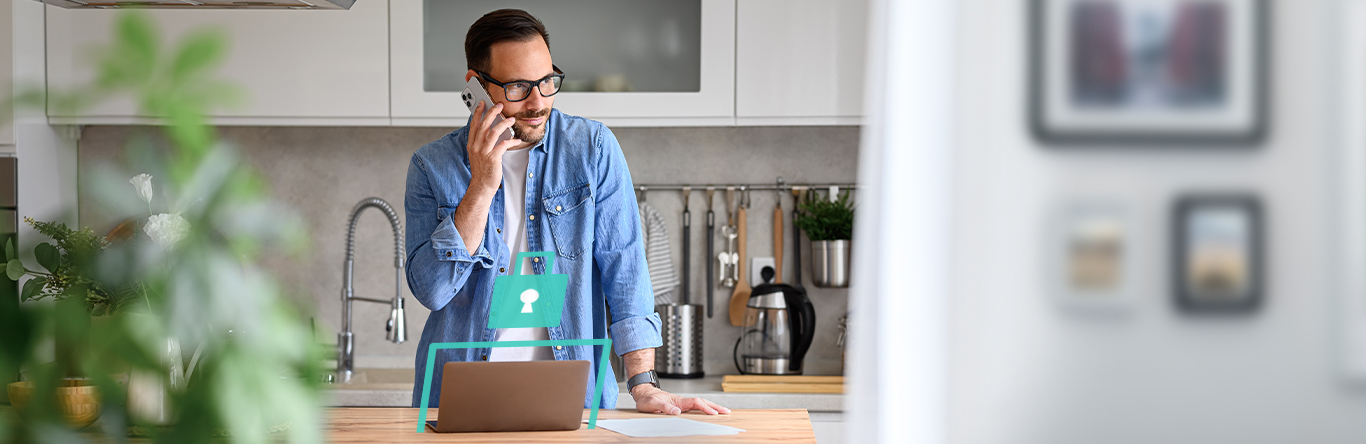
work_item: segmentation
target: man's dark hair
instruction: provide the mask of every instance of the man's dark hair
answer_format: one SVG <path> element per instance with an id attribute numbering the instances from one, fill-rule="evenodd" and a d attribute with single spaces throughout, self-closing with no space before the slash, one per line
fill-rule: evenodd
<path id="1" fill-rule="evenodd" d="M 495 44 L 507 41 L 527 42 L 538 36 L 549 46 L 548 34 L 542 22 L 522 9 L 501 9 L 489 13 L 481 17 L 469 28 L 465 42 L 465 52 L 468 68 L 488 74 L 491 63 L 491 47 Z"/>

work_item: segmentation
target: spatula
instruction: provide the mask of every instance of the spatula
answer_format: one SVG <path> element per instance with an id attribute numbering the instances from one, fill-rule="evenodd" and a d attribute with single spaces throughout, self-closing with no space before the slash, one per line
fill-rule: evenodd
<path id="1" fill-rule="evenodd" d="M 729 304 L 729 317 L 733 326 L 743 326 L 746 306 L 752 290 L 748 281 L 744 267 L 747 260 L 746 251 L 746 236 L 747 228 L 746 209 L 748 205 L 747 198 L 747 191 L 742 190 L 741 197 L 741 203 L 738 207 L 737 216 L 738 238 L 737 250 L 739 259 L 737 265 L 737 282 Z"/>

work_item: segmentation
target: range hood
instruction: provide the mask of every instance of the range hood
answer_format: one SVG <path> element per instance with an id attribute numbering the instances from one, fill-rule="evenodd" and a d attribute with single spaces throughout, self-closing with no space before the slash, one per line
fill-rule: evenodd
<path id="1" fill-rule="evenodd" d="M 149 0 L 145 1 L 133 0 L 37 0 L 43 3 L 68 9 L 111 9 L 122 8 L 167 9 L 305 9 L 349 10 L 356 0 L 245 0 Z"/>

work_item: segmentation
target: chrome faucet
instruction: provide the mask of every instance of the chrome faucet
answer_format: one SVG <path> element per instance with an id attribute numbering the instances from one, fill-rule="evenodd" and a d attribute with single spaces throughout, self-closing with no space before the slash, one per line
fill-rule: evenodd
<path id="1" fill-rule="evenodd" d="M 390 317 L 386 325 L 386 339 L 396 344 L 406 341 L 406 319 L 403 299 L 401 295 L 401 287 L 404 280 L 404 264 L 405 258 L 404 237 L 399 219 L 392 206 L 381 199 L 374 197 L 361 200 L 351 212 L 347 237 L 346 256 L 344 271 L 344 286 L 341 293 L 343 330 L 338 335 L 338 345 L 337 380 L 344 383 L 350 381 L 354 368 L 354 337 L 352 331 L 352 302 L 357 300 L 361 301 L 388 304 L 392 307 Z M 395 295 L 391 300 L 385 300 L 353 296 L 353 274 L 354 244 L 358 217 L 366 208 L 375 208 L 385 213 L 391 223 L 395 240 L 395 259 L 394 264 L 396 272 Z"/>

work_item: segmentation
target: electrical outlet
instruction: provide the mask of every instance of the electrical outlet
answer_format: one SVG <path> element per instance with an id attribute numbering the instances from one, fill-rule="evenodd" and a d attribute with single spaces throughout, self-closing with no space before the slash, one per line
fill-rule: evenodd
<path id="1" fill-rule="evenodd" d="M 773 257 L 753 257 L 751 262 L 750 275 L 750 280 L 751 286 L 756 286 L 767 282 L 762 277 L 762 271 L 764 267 L 775 268 L 775 261 Z"/>

